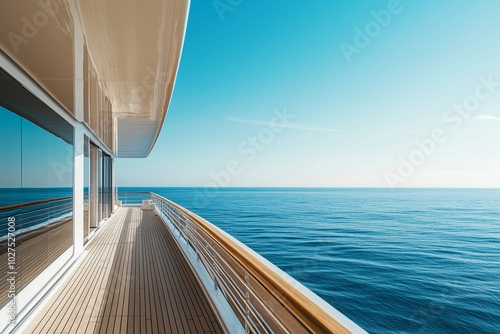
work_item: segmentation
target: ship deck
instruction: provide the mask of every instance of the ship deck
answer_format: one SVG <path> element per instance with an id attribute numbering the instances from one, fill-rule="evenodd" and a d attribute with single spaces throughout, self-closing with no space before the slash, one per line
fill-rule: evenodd
<path id="1" fill-rule="evenodd" d="M 222 328 L 192 271 L 171 235 L 160 218 L 152 211 L 144 211 L 137 207 L 124 207 L 118 209 L 97 235 L 86 248 L 87 254 L 67 278 L 24 331 L 26 333 L 223 333 Z"/>

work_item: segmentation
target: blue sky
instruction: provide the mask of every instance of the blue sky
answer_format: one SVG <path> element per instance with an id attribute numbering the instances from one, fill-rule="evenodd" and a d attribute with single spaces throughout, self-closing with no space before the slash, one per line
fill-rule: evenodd
<path id="1" fill-rule="evenodd" d="M 73 164 L 72 160 L 73 152 L 72 146 L 33 123 L 15 114 L 7 109 L 0 107 L 0 129 L 7 143 L 0 146 L 0 155 L 3 159 L 2 170 L 0 174 L 0 184 L 2 188 L 21 188 L 72 187 Z"/>
<path id="2" fill-rule="evenodd" d="M 500 10 L 500 1 L 464 1 L 259 1 L 234 1 L 220 0 L 219 13 L 212 1 L 192 1 L 183 53 L 176 84 L 164 126 L 152 152 L 147 159 L 116 159 L 116 181 L 118 186 L 163 186 L 392 187 L 500 187 L 500 85 L 500 21 L 496 15 Z"/>

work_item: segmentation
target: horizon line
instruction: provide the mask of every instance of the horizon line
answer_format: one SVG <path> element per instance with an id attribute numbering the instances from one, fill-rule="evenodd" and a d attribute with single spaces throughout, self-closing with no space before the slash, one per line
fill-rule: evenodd
<path id="1" fill-rule="evenodd" d="M 361 186 L 298 186 L 227 186 L 225 187 L 216 187 L 219 189 L 239 189 L 243 188 L 254 189 L 270 188 L 281 189 L 312 189 L 310 188 L 317 189 L 500 189 L 500 187 L 434 187 L 430 186 L 414 187 L 383 187 Z M 123 188 L 195 188 L 199 189 L 202 188 L 206 188 L 206 186 L 117 186 L 118 188 L 122 187 Z"/>
<path id="2" fill-rule="evenodd" d="M 227 186 L 225 187 L 216 187 L 219 189 L 239 189 L 243 188 L 252 189 L 261 189 L 265 188 L 284 189 L 354 189 L 500 189 L 500 187 L 434 187 L 430 186 L 414 187 L 384 187 L 362 186 Z M 114 186 L 117 188 L 192 188 L 194 189 L 207 188 L 206 186 Z M 67 187 L 0 187 L 0 189 L 69 189 L 74 187 L 69 186 Z M 215 187 L 208 187 L 213 188 Z"/>

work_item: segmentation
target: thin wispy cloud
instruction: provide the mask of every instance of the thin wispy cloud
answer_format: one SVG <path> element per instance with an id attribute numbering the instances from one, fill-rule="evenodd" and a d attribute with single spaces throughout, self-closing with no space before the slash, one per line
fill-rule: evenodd
<path id="1" fill-rule="evenodd" d="M 500 117 L 496 116 L 484 115 L 478 115 L 477 117 L 476 115 L 476 119 L 481 120 L 485 120 L 500 121 Z"/>
<path id="2" fill-rule="evenodd" d="M 297 129 L 301 130 L 321 132 L 336 132 L 339 130 L 328 128 L 318 127 L 312 126 L 296 123 L 289 123 L 287 124 L 275 122 L 262 121 L 258 120 L 253 120 L 243 119 L 227 116 L 226 115 L 226 119 L 234 122 L 250 124 L 268 126 Z"/>

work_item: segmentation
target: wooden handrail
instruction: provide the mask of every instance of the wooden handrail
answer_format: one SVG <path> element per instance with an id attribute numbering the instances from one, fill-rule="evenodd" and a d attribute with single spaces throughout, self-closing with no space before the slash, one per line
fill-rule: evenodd
<path id="1" fill-rule="evenodd" d="M 0 213 L 10 211 L 27 207 L 32 206 L 50 203 L 59 201 L 64 200 L 70 199 L 74 198 L 71 196 L 67 196 L 69 197 L 64 197 L 45 200 L 41 200 L 24 203 L 12 205 L 8 206 L 0 207 Z"/>
<path id="2" fill-rule="evenodd" d="M 314 333 L 352 333 L 352 331 L 304 294 L 289 282 L 240 245 L 224 234 L 223 234 L 212 224 L 195 214 L 181 206 L 163 197 L 153 193 L 150 194 L 157 197 L 179 210 L 187 216 L 194 222 L 208 235 L 222 247 L 239 265 L 249 273 L 297 319 L 310 331 Z"/>

